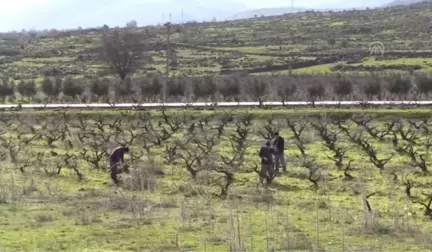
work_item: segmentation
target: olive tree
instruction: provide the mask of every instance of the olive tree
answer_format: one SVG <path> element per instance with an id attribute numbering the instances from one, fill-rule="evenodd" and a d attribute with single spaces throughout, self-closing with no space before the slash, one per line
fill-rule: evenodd
<path id="1" fill-rule="evenodd" d="M 61 78 L 59 82 L 57 78 L 54 82 L 53 80 L 47 77 L 46 76 L 42 82 L 42 87 L 41 85 L 42 91 L 49 99 L 53 99 L 51 98 L 56 97 L 60 94 L 61 90 Z"/>
<path id="2" fill-rule="evenodd" d="M 1 82 L 0 89 L 0 101 L 1 99 L 2 103 L 5 103 L 6 99 L 14 95 L 14 87 L 10 82 L 8 78 L 4 78 Z"/>
<path id="3" fill-rule="evenodd" d="M 77 83 L 77 81 L 72 79 L 73 78 L 67 77 L 63 82 L 63 94 L 68 97 L 72 98 L 72 99 L 80 97 L 83 93 L 84 91 L 84 87 L 81 83 Z"/>
<path id="4" fill-rule="evenodd" d="M 36 86 L 36 82 L 35 84 L 34 80 L 27 81 L 21 80 L 18 85 L 17 88 L 18 91 L 21 96 L 26 97 L 28 101 L 34 96 L 36 95 L 37 91 Z"/>
<path id="5" fill-rule="evenodd" d="M 109 80 L 105 78 L 101 80 L 96 78 L 97 79 L 92 80 L 90 88 L 90 91 L 93 97 L 96 97 L 97 102 L 98 101 L 102 98 L 107 98 L 107 97 L 109 94 L 109 86 L 110 82 Z"/>

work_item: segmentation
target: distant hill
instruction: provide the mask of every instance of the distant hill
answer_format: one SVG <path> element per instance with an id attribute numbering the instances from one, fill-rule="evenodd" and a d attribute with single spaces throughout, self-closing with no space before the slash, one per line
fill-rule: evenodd
<path id="1" fill-rule="evenodd" d="M 198 21 L 225 20 L 236 13 L 247 9 L 246 5 L 230 0 L 219 0 L 215 2 L 203 0 L 126 0 L 122 1 L 114 0 L 94 0 L 90 1 L 80 0 L 50 0 L 50 4 L 38 9 L 31 9 L 23 11 L 21 15 L 11 16 L 7 18 L 0 16 L 0 30 L 17 30 L 34 28 L 40 30 L 54 28 L 58 29 L 77 28 L 80 26 L 84 28 L 101 26 L 105 24 L 109 26 L 123 26 L 131 20 L 136 20 L 139 26 L 168 22 L 171 14 L 171 21 L 177 23 L 191 21 Z"/>
<path id="2" fill-rule="evenodd" d="M 368 8 L 383 8 L 390 7 L 398 5 L 406 5 L 412 2 L 413 4 L 425 1 L 426 0 L 396 0 L 390 3 L 383 5 L 384 1 L 368 0 L 363 0 L 362 4 L 354 7 L 342 7 L 344 6 L 327 8 L 325 7 L 312 8 L 300 7 L 286 7 L 266 8 L 254 9 L 242 11 L 237 13 L 229 18 L 229 19 L 233 20 L 238 19 L 244 19 L 256 17 L 267 16 L 265 17 L 282 15 L 290 13 L 295 13 L 309 11 L 320 11 L 318 12 L 333 11 L 337 12 L 339 11 L 355 9 L 360 10 Z M 389 2 L 388 0 L 385 1 Z"/>
<path id="3" fill-rule="evenodd" d="M 255 9 L 239 12 L 229 18 L 232 19 L 243 19 L 252 18 L 256 16 L 258 17 L 263 16 L 274 16 L 281 15 L 289 13 L 293 13 L 306 11 L 311 9 L 306 8 L 302 7 L 293 7 L 295 8 L 287 7 L 282 7 L 278 8 L 267 8 Z"/>
<path id="4" fill-rule="evenodd" d="M 285 14 L 302 12 L 314 9 L 316 11 L 337 11 L 354 8 L 359 9 L 381 7 L 381 8 L 418 3 L 425 0 L 362 0 L 361 2 L 344 0 L 335 0 L 338 4 L 319 5 L 306 7 L 300 6 L 292 8 L 288 6 L 275 7 L 271 8 L 250 9 L 239 0 L 220 0 L 216 1 L 200 0 L 126 0 L 122 1 L 114 0 L 64 0 L 60 1 L 52 0 L 43 0 L 51 3 L 46 5 L 41 5 L 37 8 L 25 10 L 19 15 L 0 16 L 0 30 L 17 30 L 33 28 L 37 29 L 54 28 L 59 29 L 83 27 L 97 27 L 106 24 L 110 26 L 123 26 L 132 19 L 136 20 L 139 26 L 152 25 L 169 21 L 171 16 L 171 21 L 177 23 L 191 21 L 210 21 L 214 19 L 218 21 L 242 19 L 265 16 L 276 16 Z"/>
<path id="5" fill-rule="evenodd" d="M 428 2 L 432 3 L 432 0 L 395 0 L 383 6 L 384 7 L 404 6 L 412 4 L 416 4 L 424 2 Z"/>
<path id="6" fill-rule="evenodd" d="M 169 21 L 169 14 L 171 14 L 171 22 L 176 23 L 191 21 L 209 21 L 214 18 L 217 20 L 223 20 L 234 14 L 235 11 L 247 9 L 244 5 L 228 0 L 219 0 L 218 3 L 206 3 L 196 0 L 183 0 L 147 1 L 125 0 L 120 2 L 118 1 L 112 4 L 102 12 L 98 12 L 95 16 L 95 11 L 87 10 L 94 15 L 89 18 L 83 19 L 81 23 L 96 23 L 103 24 L 109 22 L 109 25 L 124 25 L 128 20 L 135 19 L 140 26 L 145 25 L 165 22 Z"/>

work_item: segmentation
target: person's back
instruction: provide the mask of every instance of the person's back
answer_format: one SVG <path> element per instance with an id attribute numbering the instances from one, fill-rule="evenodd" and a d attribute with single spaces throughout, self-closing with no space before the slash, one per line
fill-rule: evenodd
<path id="1" fill-rule="evenodd" d="M 111 162 L 116 163 L 124 160 L 125 147 L 120 146 L 120 147 L 115 148 L 110 155 L 109 159 L 110 159 Z"/>
<path id="2" fill-rule="evenodd" d="M 278 132 L 275 132 L 274 135 L 275 137 L 273 141 L 273 145 L 275 149 L 275 155 L 274 153 L 275 159 L 275 163 L 276 171 L 279 172 L 279 164 L 282 163 L 283 170 L 286 171 L 286 164 L 284 154 L 285 145 L 284 144 L 284 138 L 280 136 Z"/>
<path id="3" fill-rule="evenodd" d="M 273 173 L 274 169 L 273 161 L 273 157 L 274 151 L 270 146 L 271 145 L 269 141 L 267 141 L 265 145 L 266 146 L 261 147 L 260 152 L 259 150 L 259 155 L 261 158 L 261 169 L 260 182 L 263 183 L 263 180 L 265 176 L 264 174 L 267 174 L 267 176 Z"/>
<path id="4" fill-rule="evenodd" d="M 272 156 L 274 152 L 274 150 L 267 145 L 268 146 L 265 146 L 261 147 L 259 154 L 259 155 L 261 158 L 261 163 L 264 164 L 270 165 L 273 164 L 273 160 Z"/>
<path id="5" fill-rule="evenodd" d="M 274 141 L 274 145 L 276 154 L 280 154 L 284 153 L 284 138 L 278 135 L 277 135 Z"/>

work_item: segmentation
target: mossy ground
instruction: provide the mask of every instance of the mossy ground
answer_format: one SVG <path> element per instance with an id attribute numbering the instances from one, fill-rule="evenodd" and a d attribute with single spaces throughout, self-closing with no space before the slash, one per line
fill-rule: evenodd
<path id="1" fill-rule="evenodd" d="M 313 251 L 317 250 L 336 251 L 424 251 L 432 249 L 432 221 L 423 216 L 423 207 L 406 200 L 403 183 L 404 173 L 417 182 L 412 194 L 418 195 L 429 190 L 432 181 L 429 176 L 417 175 L 407 165 L 408 158 L 397 156 L 392 159 L 382 172 L 373 166 L 363 152 L 344 137 L 337 143 L 347 148 L 347 159 L 353 160 L 352 175 L 356 178 L 351 181 L 344 180 L 343 171 L 338 171 L 327 157 L 329 153 L 312 128 L 308 128 L 304 134 L 307 153 L 317 159 L 322 178 L 317 192 L 307 178 L 308 172 L 298 161 L 299 151 L 291 138 L 292 133 L 284 123 L 285 118 L 279 117 L 277 122 L 282 124 L 281 134 L 286 138 L 288 172 L 276 178 L 273 185 L 267 190 L 258 185 L 257 175 L 252 171 L 252 163 L 258 160 L 257 154 L 260 138 L 256 132 L 266 122 L 262 119 L 254 119 L 250 138 L 250 147 L 247 151 L 245 165 L 236 175 L 236 181 L 230 190 L 228 199 L 222 200 L 214 195 L 221 189 L 212 181 L 213 175 L 204 172 L 193 181 L 181 161 L 177 160 L 173 165 L 164 165 L 165 177 L 155 179 L 156 186 L 152 189 L 141 191 L 132 191 L 112 186 L 107 171 L 96 171 L 84 162 L 80 162 L 80 169 L 85 179 L 79 183 L 72 170 L 64 169 L 59 176 L 47 176 L 41 167 L 34 164 L 21 173 L 14 164 L 3 162 L 0 177 L 0 224 L 0 248 L 7 251 L 212 251 L 237 251 L 241 249 L 249 251 Z M 48 149 L 43 141 L 39 140 L 31 144 L 39 149 L 24 148 L 20 155 L 25 158 L 40 152 L 78 152 L 84 147 L 76 144 L 73 150 L 66 150 L 62 141 L 55 142 L 56 148 Z M 376 214 L 373 218 L 364 211 L 361 195 L 361 190 L 377 194 L 369 199 Z M 371 141 L 382 159 L 394 152 L 390 142 Z M 229 125 L 217 151 L 222 154 L 231 152 L 228 142 L 229 134 L 233 127 Z M 163 164 L 164 147 L 154 147 L 152 159 Z M 54 160 L 46 159 L 42 163 L 50 170 Z M 392 171 L 399 175 L 397 181 L 392 180 Z M 365 226 L 365 221 L 372 221 L 376 224 Z M 135 144 L 132 149 L 140 148 L 141 144 Z M 288 118 L 293 114 L 288 112 L 284 115 Z M 183 132 L 175 137 L 184 137 Z M 166 144 L 175 140 L 173 136 Z M 12 137 L 17 133 L 9 132 Z"/>

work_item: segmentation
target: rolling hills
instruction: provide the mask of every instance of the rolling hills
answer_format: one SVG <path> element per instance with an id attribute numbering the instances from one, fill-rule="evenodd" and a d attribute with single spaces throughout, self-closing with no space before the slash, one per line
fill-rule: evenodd
<path id="1" fill-rule="evenodd" d="M 384 7 L 404 6 L 415 4 L 424 3 L 431 3 L 432 1 L 430 0 L 395 0 L 383 6 Z"/>
<path id="2" fill-rule="evenodd" d="M 431 6 L 426 3 L 412 6 L 382 9 L 356 10 L 336 12 L 305 12 L 276 16 L 220 22 L 194 23 L 186 23 L 170 37 L 175 49 L 170 74 L 175 75 L 226 75 L 240 72 L 254 74 L 314 74 L 340 72 L 351 74 L 373 71 L 416 71 L 428 71 L 432 70 L 431 13 Z M 87 29 L 86 30 L 40 34 L 31 40 L 15 39 L 13 34 L 1 34 L 0 39 L 0 74 L 9 76 L 16 80 L 25 79 L 33 79 L 40 80 L 46 73 L 53 72 L 80 77 L 102 76 L 107 74 L 105 64 L 96 57 L 102 29 Z M 150 40 L 163 46 L 153 52 L 153 62 L 139 69 L 137 74 L 164 73 L 166 59 L 164 29 L 158 26 L 137 28 L 135 32 L 147 32 Z M 385 47 L 385 55 L 378 57 L 369 54 L 369 47 L 373 41 L 381 41 Z"/>
<path id="3" fill-rule="evenodd" d="M 308 8 L 300 7 L 292 7 L 294 8 L 288 7 L 282 7 L 278 8 L 265 8 L 248 10 L 241 12 L 237 13 L 229 18 L 232 19 L 244 19 L 256 17 L 267 16 L 273 16 L 282 15 L 290 13 L 304 12 L 304 11 L 308 10 Z"/>

